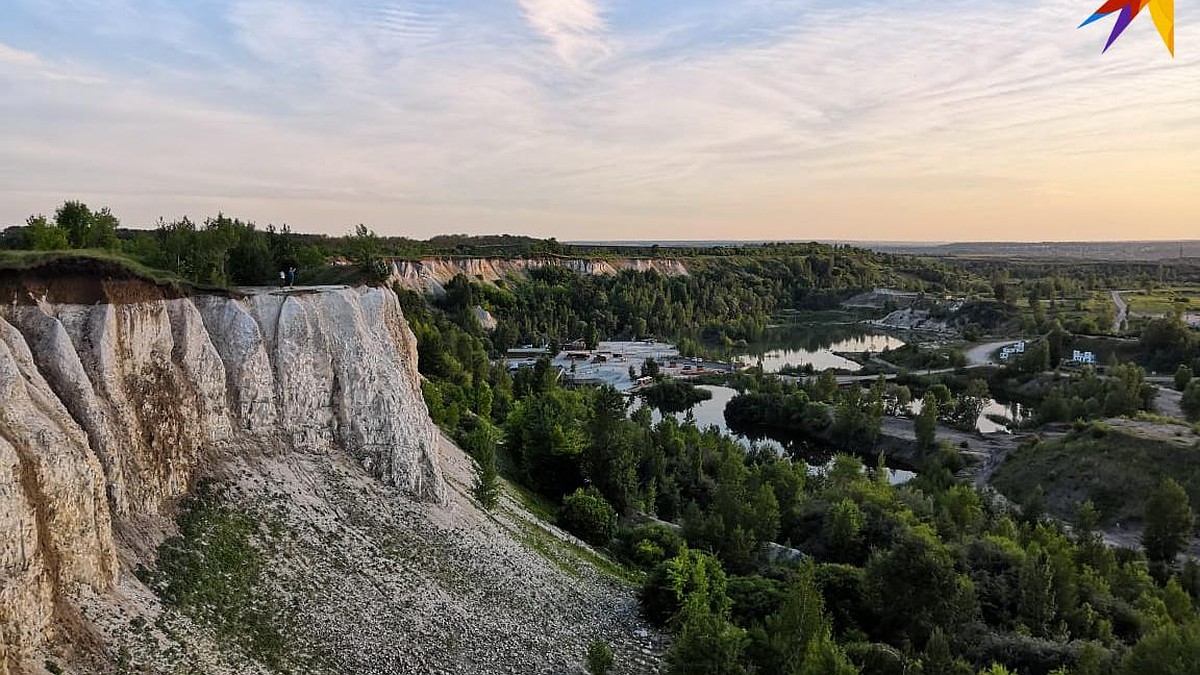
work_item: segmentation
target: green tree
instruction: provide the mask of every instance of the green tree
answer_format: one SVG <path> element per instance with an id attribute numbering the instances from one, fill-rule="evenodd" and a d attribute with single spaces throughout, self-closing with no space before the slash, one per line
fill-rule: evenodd
<path id="1" fill-rule="evenodd" d="M 782 604 L 777 612 L 766 619 L 766 629 L 769 663 L 762 664 L 761 671 L 789 675 L 854 675 L 858 672 L 832 638 L 832 625 L 824 610 L 824 600 L 814 581 L 814 567 L 809 563 L 795 577 Z"/>
<path id="2" fill-rule="evenodd" d="M 727 580 L 720 563 L 711 555 L 684 547 L 678 555 L 664 563 L 663 567 L 673 595 L 680 608 L 672 622 L 678 629 L 678 635 L 667 654 L 668 672 L 672 675 L 742 675 L 747 672 L 740 661 L 746 645 L 746 632 L 729 622 L 730 601 L 727 592 Z"/>
<path id="3" fill-rule="evenodd" d="M 120 223 L 107 207 L 93 213 L 86 205 L 78 201 L 67 201 L 55 211 L 55 226 L 65 232 L 70 248 L 114 248 L 117 244 L 116 230 Z"/>
<path id="4" fill-rule="evenodd" d="M 67 232 L 63 229 L 54 224 L 48 223 L 44 215 L 31 216 L 26 220 L 26 229 L 24 233 L 25 247 L 30 250 L 45 251 L 66 249 L 70 247 Z"/>
<path id="5" fill-rule="evenodd" d="M 1180 364 L 1175 373 L 1174 378 L 1174 388 L 1181 392 L 1185 391 L 1187 387 L 1193 378 L 1193 373 L 1191 368 L 1185 364 Z"/>
<path id="6" fill-rule="evenodd" d="M 1183 487 L 1172 478 L 1167 478 L 1149 497 L 1146 504 L 1144 517 L 1145 527 L 1142 537 L 1142 541 L 1147 557 L 1152 561 L 1172 565 L 1177 555 L 1191 538 L 1194 517 L 1187 494 Z"/>
<path id="7" fill-rule="evenodd" d="M 1200 662 L 1200 625 L 1195 620 L 1181 627 L 1169 624 L 1142 638 L 1125 656 L 1122 663 L 1121 674 L 1126 675 L 1195 675 L 1196 667 Z"/>
<path id="8" fill-rule="evenodd" d="M 559 521 L 564 528 L 591 544 L 601 546 L 607 544 L 614 534 L 617 518 L 617 513 L 598 491 L 593 488 L 586 490 L 580 488 L 564 500 L 559 515 Z"/>
<path id="9" fill-rule="evenodd" d="M 1200 380 L 1193 379 L 1185 389 L 1181 398 L 1181 407 L 1186 417 L 1191 421 L 1200 421 Z"/>
<path id="10" fill-rule="evenodd" d="M 55 217 L 55 225 L 66 233 L 71 248 L 83 248 L 88 238 L 88 233 L 91 227 L 92 213 L 86 205 L 78 201 L 67 201 L 56 210 Z"/>
<path id="11" fill-rule="evenodd" d="M 501 491 L 500 480 L 496 462 L 496 438 L 489 425 L 481 424 L 468 435 L 464 445 L 475 461 L 475 475 L 472 491 L 474 496 L 484 509 L 489 510 L 495 507 L 499 500 Z"/>
<path id="12" fill-rule="evenodd" d="M 1054 589 L 1054 575 L 1047 556 L 1043 552 L 1027 555 L 1019 574 L 1019 586 L 1020 590 L 1018 612 L 1024 624 L 1035 637 L 1049 637 L 1050 629 L 1056 613 L 1057 607 Z"/>
<path id="13" fill-rule="evenodd" d="M 936 446 L 936 432 L 939 412 L 936 396 L 930 391 L 923 397 L 921 410 L 917 416 L 914 423 L 917 445 L 923 449 L 930 449 Z"/>
<path id="14" fill-rule="evenodd" d="M 836 401 L 839 388 L 836 373 L 831 369 L 826 369 L 820 373 L 812 390 L 811 394 L 814 400 L 826 402 L 832 402 Z"/>
<path id="15" fill-rule="evenodd" d="M 1052 368 L 1057 368 L 1062 362 L 1066 354 L 1066 346 L 1072 335 L 1065 330 L 1059 321 L 1055 319 L 1052 324 L 1046 338 L 1048 353 L 1049 363 Z"/>
<path id="16" fill-rule="evenodd" d="M 746 645 L 746 633 L 724 617 L 706 612 L 689 613 L 666 656 L 669 675 L 747 675 L 747 671 L 740 661 Z"/>
<path id="17" fill-rule="evenodd" d="M 586 658 L 587 667 L 590 675 L 607 675 L 613 664 L 614 660 L 613 654 L 607 643 L 602 640 L 598 639 L 592 642 L 587 649 Z"/>
<path id="18" fill-rule="evenodd" d="M 590 420 L 588 426 L 590 441 L 584 453 L 584 464 L 585 474 L 620 514 L 627 514 L 632 510 L 637 494 L 637 454 L 634 446 L 637 435 L 631 422 L 626 419 L 626 399 L 612 386 L 604 386 L 593 392 Z"/>
<path id="19" fill-rule="evenodd" d="M 350 248 L 352 259 L 364 275 L 369 279 L 376 281 L 381 281 L 387 278 L 390 273 L 387 262 L 382 256 L 382 245 L 378 236 L 363 224 L 358 224 L 351 240 Z"/>
<path id="20" fill-rule="evenodd" d="M 847 498 L 831 506 L 826 516 L 826 523 L 824 531 L 827 546 L 834 561 L 853 562 L 858 559 L 862 545 L 862 532 L 865 522 L 864 516 L 858 505 L 851 499 Z"/>
<path id="21" fill-rule="evenodd" d="M 928 639 L 934 629 L 954 630 L 957 626 L 978 614 L 972 581 L 959 571 L 957 557 L 926 526 L 920 525 L 901 533 L 892 548 L 874 553 L 867 565 L 863 588 L 869 605 L 880 618 L 880 628 L 887 634 L 906 637 L 920 643 Z"/>
<path id="22" fill-rule="evenodd" d="M 660 376 L 660 367 L 657 361 L 651 357 L 645 359 L 641 368 L 641 376 L 656 378 Z"/>

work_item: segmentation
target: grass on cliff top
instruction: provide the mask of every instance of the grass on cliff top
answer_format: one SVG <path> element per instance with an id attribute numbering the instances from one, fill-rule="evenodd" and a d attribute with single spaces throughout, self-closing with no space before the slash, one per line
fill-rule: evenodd
<path id="1" fill-rule="evenodd" d="M 1168 476 L 1180 482 L 1188 493 L 1193 510 L 1200 510 L 1200 442 L 1189 446 L 1167 440 L 1142 437 L 1099 423 L 1055 440 L 1027 445 L 1010 454 L 992 478 L 993 486 L 1018 503 L 1024 503 L 1040 484 L 1045 493 L 1045 505 L 1050 514 L 1070 520 L 1078 503 L 1089 499 L 1093 501 L 1105 523 L 1136 523 L 1142 520 L 1144 505 L 1149 495 Z"/>
<path id="2" fill-rule="evenodd" d="M 87 274 L 140 280 L 181 291 L 199 290 L 225 292 L 229 289 L 195 284 L 172 272 L 146 266 L 118 252 L 99 249 L 81 249 L 66 251 L 34 251 L 0 250 L 0 272 L 12 272 L 47 275 Z"/>

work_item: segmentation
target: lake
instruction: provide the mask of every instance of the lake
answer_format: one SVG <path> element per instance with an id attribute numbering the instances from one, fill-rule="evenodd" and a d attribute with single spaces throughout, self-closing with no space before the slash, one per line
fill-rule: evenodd
<path id="1" fill-rule="evenodd" d="M 754 446 L 771 448 L 782 455 L 789 455 L 806 462 L 811 474 L 828 466 L 835 451 L 827 448 L 796 444 L 789 447 L 775 439 L 751 439 L 745 436 L 731 432 L 725 423 L 724 412 L 726 405 L 738 392 L 730 387 L 702 385 L 697 388 L 712 392 L 712 398 L 697 404 L 689 410 L 697 426 L 702 429 L 715 425 L 723 433 L 737 439 L 747 450 Z M 915 477 L 916 473 L 903 469 L 889 468 L 889 481 L 893 484 L 901 484 Z M 652 407 L 652 419 L 655 424 L 662 419 L 662 413 Z M 673 414 L 680 421 L 686 420 L 688 412 Z"/>
<path id="2" fill-rule="evenodd" d="M 835 352 L 865 352 L 879 353 L 885 349 L 896 349 L 905 345 L 904 341 L 889 335 L 873 332 L 861 326 L 853 325 L 825 325 L 797 324 L 770 328 L 766 337 L 762 341 L 732 351 L 732 356 L 741 358 L 753 366 L 760 359 L 766 372 L 777 372 L 786 365 L 798 366 L 811 365 L 819 372 L 831 368 L 854 372 L 862 369 L 859 364 L 836 354 Z"/>

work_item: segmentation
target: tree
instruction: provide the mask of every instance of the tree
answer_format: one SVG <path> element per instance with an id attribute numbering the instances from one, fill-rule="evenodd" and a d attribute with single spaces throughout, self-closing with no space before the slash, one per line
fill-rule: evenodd
<path id="1" fill-rule="evenodd" d="M 739 662 L 746 643 L 746 633 L 723 616 L 702 612 L 688 615 L 666 656 L 669 675 L 746 675 L 747 671 Z"/>
<path id="2" fill-rule="evenodd" d="M 350 247 L 352 259 L 366 277 L 374 281 L 381 281 L 387 278 L 390 272 L 387 262 L 381 256 L 381 243 L 377 234 L 362 224 L 356 226 Z"/>
<path id="3" fill-rule="evenodd" d="M 597 639 L 590 644 L 587 651 L 586 658 L 587 667 L 590 675 L 607 675 L 614 662 L 614 657 L 612 652 L 608 645 L 603 640 Z"/>
<path id="4" fill-rule="evenodd" d="M 1185 390 L 1193 378 L 1193 373 L 1190 367 L 1185 364 L 1180 364 L 1175 373 L 1174 378 L 1174 388 L 1181 392 Z"/>
<path id="5" fill-rule="evenodd" d="M 1194 522 L 1194 515 L 1190 506 L 1188 496 L 1183 487 L 1172 478 L 1167 478 L 1149 497 L 1146 504 L 1144 517 L 1145 525 L 1142 541 L 1148 560 L 1172 566 L 1176 557 L 1190 539 Z"/>
<path id="6" fill-rule="evenodd" d="M 1186 417 L 1191 421 L 1200 421 L 1200 380 L 1193 379 L 1184 391 L 1181 400 L 1181 407 Z"/>
<path id="7" fill-rule="evenodd" d="M 71 248 L 83 248 L 88 237 L 92 216 L 90 209 L 80 201 L 67 201 L 56 210 L 55 217 L 55 225 L 66 233 Z"/>
<path id="8" fill-rule="evenodd" d="M 664 563 L 662 567 L 674 598 L 680 608 L 671 623 L 679 628 L 678 634 L 666 658 L 670 675 L 743 675 L 746 671 L 739 661 L 746 644 L 746 632 L 729 622 L 730 601 L 727 592 L 727 579 L 719 561 L 711 555 L 684 547 L 678 555 Z"/>
<path id="9" fill-rule="evenodd" d="M 500 495 L 500 480 L 496 462 L 496 441 L 489 425 L 481 424 L 469 434 L 464 444 L 475 460 L 475 478 L 472 490 L 474 496 L 485 510 L 491 510 L 498 503 Z"/>
<path id="10" fill-rule="evenodd" d="M 900 534 L 892 548 L 874 553 L 866 567 L 864 589 L 868 604 L 880 618 L 880 629 L 887 634 L 910 639 L 919 643 L 928 639 L 936 627 L 951 630 L 978 614 L 972 581 L 957 569 L 957 559 L 953 551 L 939 541 L 935 534 L 922 524 Z"/>
<path id="11" fill-rule="evenodd" d="M 761 664 L 760 671 L 790 675 L 856 675 L 857 670 L 833 640 L 831 622 L 825 613 L 822 595 L 814 581 L 814 569 L 811 563 L 804 567 L 796 577 L 778 611 L 766 619 L 766 631 L 769 663 Z"/>
<path id="12" fill-rule="evenodd" d="M 821 372 L 816 381 L 811 393 L 814 400 L 829 402 L 833 402 L 836 400 L 839 388 L 836 373 L 831 369 L 826 369 Z"/>
<path id="13" fill-rule="evenodd" d="M 642 377 L 647 377 L 658 378 L 660 375 L 660 367 L 656 360 L 651 357 L 645 358 L 645 360 L 641 368 L 641 373 Z"/>
<path id="14" fill-rule="evenodd" d="M 580 488 L 564 500 L 559 515 L 559 521 L 563 527 L 590 544 L 603 547 L 612 537 L 617 523 L 617 513 L 613 508 L 595 488 L 590 488 L 586 491 Z"/>
<path id="15" fill-rule="evenodd" d="M 55 211 L 55 226 L 64 232 L 71 248 L 114 248 L 117 244 L 116 230 L 119 226 L 119 221 L 107 207 L 93 213 L 86 205 L 78 201 L 67 201 Z"/>
<path id="16" fill-rule="evenodd" d="M 939 413 L 937 400 L 933 392 L 927 392 L 923 398 L 921 411 L 917 416 L 914 423 L 917 445 L 922 449 L 932 449 L 936 443 L 936 431 Z"/>
<path id="17" fill-rule="evenodd" d="M 25 247 L 31 250 L 43 251 L 67 249 L 70 245 L 66 231 L 56 225 L 48 223 L 44 215 L 31 216 L 26 221 L 26 229 L 24 233 Z"/>
<path id="18" fill-rule="evenodd" d="M 824 534 L 826 545 L 835 561 L 850 562 L 862 562 L 857 560 L 862 543 L 862 532 L 865 522 L 864 514 L 852 499 L 847 498 L 831 506 L 827 513 Z"/>
<path id="19" fill-rule="evenodd" d="M 1049 362 L 1051 367 L 1056 368 L 1061 364 L 1065 355 L 1066 346 L 1072 335 L 1066 331 L 1058 320 L 1055 319 L 1047 336 L 1046 340 L 1048 351 Z"/>
<path id="20" fill-rule="evenodd" d="M 986 381 L 980 378 L 974 378 L 968 384 L 963 393 L 959 396 L 954 414 L 956 426 L 963 430 L 972 431 L 976 429 L 978 421 L 991 395 Z"/>
<path id="21" fill-rule="evenodd" d="M 1124 675 L 1142 675 L 1152 673 L 1156 675 L 1194 675 L 1196 664 L 1200 662 L 1200 623 L 1193 621 L 1181 627 L 1169 624 L 1144 637 L 1125 655 L 1120 672 Z"/>
<path id="22" fill-rule="evenodd" d="M 1035 637 L 1049 637 L 1051 626 L 1057 610 L 1057 604 L 1054 592 L 1054 576 L 1048 559 L 1044 551 L 1027 555 L 1019 573 L 1019 593 L 1018 612 L 1023 623 Z"/>
<path id="23" fill-rule="evenodd" d="M 630 422 L 626 418 L 626 400 L 613 386 L 603 386 L 595 391 L 592 397 L 592 408 L 588 427 L 590 442 L 584 453 L 584 473 L 621 515 L 632 511 L 637 490 L 637 459 L 635 449 L 635 433 Z"/>

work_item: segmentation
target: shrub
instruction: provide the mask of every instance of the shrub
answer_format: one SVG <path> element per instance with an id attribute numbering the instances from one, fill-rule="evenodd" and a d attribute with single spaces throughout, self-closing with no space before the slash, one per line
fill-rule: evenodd
<path id="1" fill-rule="evenodd" d="M 591 675 L 606 675 L 612 666 L 614 659 L 612 651 L 609 647 L 603 640 L 597 639 L 590 644 L 587 651 L 587 666 L 588 670 Z"/>
<path id="2" fill-rule="evenodd" d="M 592 545 L 601 546 L 606 544 L 613 536 L 617 520 L 616 511 L 594 487 L 587 490 L 578 489 L 564 500 L 559 516 L 559 522 L 564 528 Z"/>

